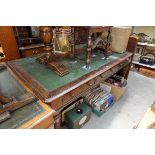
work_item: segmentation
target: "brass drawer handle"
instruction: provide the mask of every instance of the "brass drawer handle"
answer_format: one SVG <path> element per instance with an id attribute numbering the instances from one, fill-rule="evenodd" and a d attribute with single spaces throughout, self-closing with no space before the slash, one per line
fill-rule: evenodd
<path id="1" fill-rule="evenodd" d="M 36 50 L 33 50 L 32 54 L 33 52 L 33 56 L 34 55 L 38 53 L 38 52 L 37 48 Z"/>
<path id="2" fill-rule="evenodd" d="M 88 83 L 90 87 L 91 86 L 94 84 L 91 82 Z"/>

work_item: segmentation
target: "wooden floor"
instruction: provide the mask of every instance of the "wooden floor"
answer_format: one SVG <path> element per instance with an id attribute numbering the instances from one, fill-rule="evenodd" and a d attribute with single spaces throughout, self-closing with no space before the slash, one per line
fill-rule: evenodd
<path id="1" fill-rule="evenodd" d="M 148 77 L 153 78 L 155 79 L 155 70 L 151 70 L 146 68 L 141 68 L 139 72 L 141 74 Z"/>
<path id="2" fill-rule="evenodd" d="M 147 77 L 149 77 L 155 79 L 155 70 L 146 68 L 145 67 L 141 67 L 139 71 L 136 71 L 138 70 L 132 67 L 131 70 Z"/>

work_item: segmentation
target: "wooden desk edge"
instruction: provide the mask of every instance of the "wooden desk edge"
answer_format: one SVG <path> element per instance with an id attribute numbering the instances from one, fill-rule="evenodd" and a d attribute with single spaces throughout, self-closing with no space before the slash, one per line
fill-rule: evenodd
<path id="1" fill-rule="evenodd" d="M 53 116 L 55 112 L 55 111 L 50 108 L 49 106 L 44 103 L 40 101 L 38 101 L 41 106 L 42 106 L 45 111 L 42 113 L 38 115 L 29 121 L 25 124 L 19 127 L 19 129 L 43 129 L 47 128 L 51 125 L 55 123 L 54 122 Z"/>

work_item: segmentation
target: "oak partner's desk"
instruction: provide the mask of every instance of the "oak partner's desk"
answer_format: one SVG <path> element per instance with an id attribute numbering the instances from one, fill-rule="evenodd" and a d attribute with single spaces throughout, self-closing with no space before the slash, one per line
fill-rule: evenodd
<path id="1" fill-rule="evenodd" d="M 131 63 L 132 57 L 132 53 L 126 52 L 122 54 L 114 53 L 106 60 L 100 59 L 103 57 L 103 53 L 97 52 L 95 57 L 93 58 L 90 66 L 91 68 L 86 70 L 82 67 L 85 66 L 85 59 L 81 58 L 78 59 L 76 64 L 70 64 L 68 58 L 63 58 L 59 59 L 64 65 L 68 67 L 70 73 L 65 76 L 61 77 L 57 75 L 52 71 L 45 66 L 46 65 L 39 64 L 36 60 L 37 57 L 32 57 L 8 62 L 7 64 L 26 86 L 30 88 L 39 99 L 48 104 L 52 107 L 52 109 L 56 110 L 57 114 L 55 118 L 55 127 L 60 129 L 61 119 L 61 112 L 63 108 L 67 106 L 80 97 L 89 89 L 102 82 L 109 77 L 115 73 L 121 70 L 121 73 L 126 79 L 128 74 Z"/>

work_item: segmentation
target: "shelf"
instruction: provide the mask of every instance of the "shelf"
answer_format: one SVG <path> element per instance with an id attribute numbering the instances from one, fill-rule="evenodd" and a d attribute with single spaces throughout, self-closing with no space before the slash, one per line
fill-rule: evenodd
<path id="1" fill-rule="evenodd" d="M 144 43 L 142 42 L 138 42 L 138 45 L 141 46 L 142 46 L 155 47 L 155 44 Z"/>
<path id="2" fill-rule="evenodd" d="M 141 62 L 136 61 L 132 61 L 132 63 L 138 65 L 146 67 L 153 69 L 155 69 L 155 64 L 152 66 L 140 63 Z"/>

